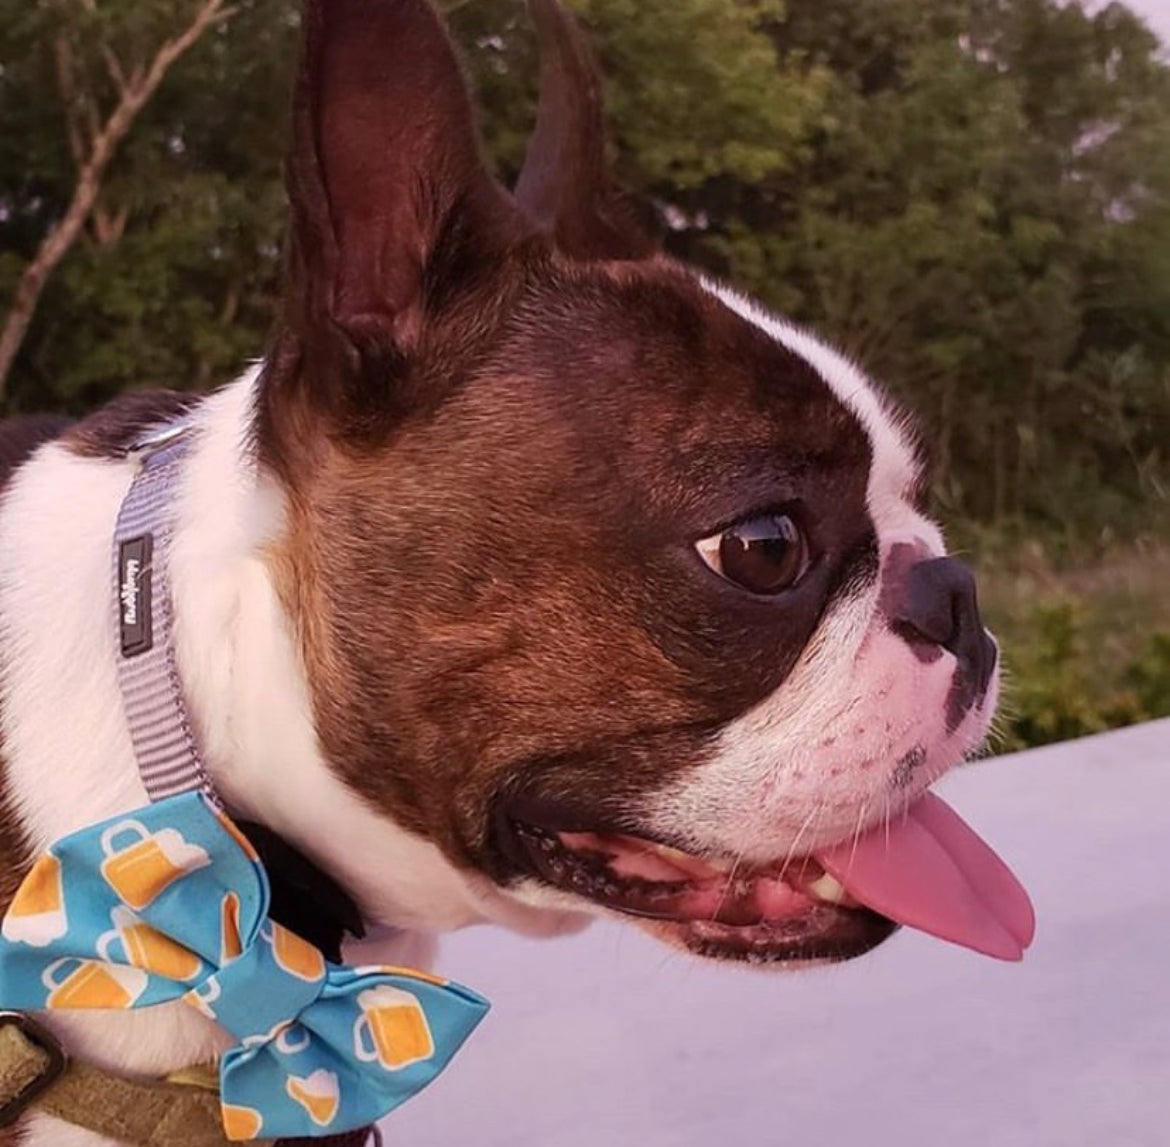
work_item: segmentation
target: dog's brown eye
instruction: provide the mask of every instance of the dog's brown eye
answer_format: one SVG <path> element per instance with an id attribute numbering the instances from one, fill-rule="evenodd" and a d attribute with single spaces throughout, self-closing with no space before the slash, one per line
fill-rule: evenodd
<path id="1" fill-rule="evenodd" d="M 777 594 L 793 587 L 805 573 L 809 563 L 807 542 L 802 532 L 790 516 L 778 513 L 755 516 L 735 524 L 719 533 L 697 543 L 698 552 L 708 566 L 727 580 L 753 593 L 765 595 Z"/>

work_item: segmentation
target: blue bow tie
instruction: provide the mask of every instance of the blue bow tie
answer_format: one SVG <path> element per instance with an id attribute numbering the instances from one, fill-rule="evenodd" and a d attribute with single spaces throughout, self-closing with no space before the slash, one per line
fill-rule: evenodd
<path id="1" fill-rule="evenodd" d="M 315 947 L 268 918 L 269 888 L 264 868 L 244 835 L 200 793 L 184 793 L 73 834 L 42 855 L 22 885 L 0 927 L 0 1007 L 15 1009 L 108 1008 L 144 1007 L 181 998 L 235 1035 L 241 1041 L 220 1058 L 220 1088 L 225 1132 L 230 1139 L 324 1136 L 369 1125 L 410 1097 L 440 1073 L 487 1012 L 487 1001 L 468 989 L 414 970 L 385 967 L 354 968 L 329 964 Z"/>

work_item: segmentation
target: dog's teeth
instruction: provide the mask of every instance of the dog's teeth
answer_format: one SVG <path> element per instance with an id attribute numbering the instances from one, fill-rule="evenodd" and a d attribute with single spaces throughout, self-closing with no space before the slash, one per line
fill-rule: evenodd
<path id="1" fill-rule="evenodd" d="M 804 890 L 822 901 L 834 904 L 840 904 L 849 898 L 845 888 L 832 876 L 827 873 L 806 885 Z"/>
<path id="2" fill-rule="evenodd" d="M 693 870 L 698 857 L 667 845 L 655 843 L 651 846 L 654 852 L 667 861 Z M 736 862 L 727 858 L 719 858 L 701 857 L 701 863 L 715 872 L 726 874 L 732 872 L 736 866 Z"/>
<path id="3" fill-rule="evenodd" d="M 653 851 L 665 859 L 676 863 L 681 862 L 693 862 L 693 857 L 682 851 L 663 844 L 653 843 L 651 847 Z"/>

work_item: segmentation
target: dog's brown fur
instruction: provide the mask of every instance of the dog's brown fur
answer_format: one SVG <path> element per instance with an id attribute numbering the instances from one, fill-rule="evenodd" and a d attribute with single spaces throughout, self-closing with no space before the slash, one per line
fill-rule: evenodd
<path id="1" fill-rule="evenodd" d="M 92 458 L 121 458 L 147 430 L 176 420 L 188 413 L 201 401 L 201 395 L 163 390 L 152 389 L 127 392 L 73 426 L 64 436 L 64 444 L 78 456 Z"/>

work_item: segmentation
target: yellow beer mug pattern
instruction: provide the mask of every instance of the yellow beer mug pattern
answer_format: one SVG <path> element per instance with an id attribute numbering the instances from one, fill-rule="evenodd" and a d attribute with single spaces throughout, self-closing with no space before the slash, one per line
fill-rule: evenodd
<path id="1" fill-rule="evenodd" d="M 257 1138 L 262 1131 L 263 1121 L 259 1112 L 249 1107 L 224 1103 L 221 1108 L 222 1120 L 226 1136 L 232 1142 Z"/>
<path id="2" fill-rule="evenodd" d="M 132 1007 L 148 985 L 147 973 L 138 968 L 109 964 L 77 957 L 64 957 L 51 963 L 42 974 L 42 983 L 49 991 L 45 1005 L 49 1009 L 86 1008 L 125 1009 Z"/>
<path id="3" fill-rule="evenodd" d="M 112 961 L 118 958 L 115 953 L 119 953 L 123 961 L 153 974 L 180 981 L 195 978 L 204 964 L 197 954 L 141 921 L 125 907 L 117 906 L 111 912 L 112 929 L 100 936 L 97 945 L 98 954 L 103 960 Z"/>
<path id="4" fill-rule="evenodd" d="M 416 996 L 402 989 L 383 984 L 363 991 L 358 995 L 358 1003 L 362 1011 L 354 1026 L 354 1054 L 364 1062 L 378 1061 L 386 1070 L 394 1071 L 431 1058 L 434 1053 L 434 1041 L 424 1012 Z"/>
<path id="5" fill-rule="evenodd" d="M 222 898 L 221 911 L 221 942 L 220 960 L 221 966 L 239 957 L 242 953 L 242 941 L 240 931 L 240 898 L 235 892 L 229 892 Z"/>
<path id="6" fill-rule="evenodd" d="M 201 846 L 188 843 L 179 831 L 169 827 L 153 832 L 137 820 L 125 820 L 106 829 L 101 838 L 101 846 L 105 859 L 101 867 L 102 876 L 123 901 L 135 909 L 145 908 L 167 887 L 182 876 L 210 864 L 210 857 Z M 133 843 L 118 848 L 118 842 L 128 839 Z"/>
<path id="7" fill-rule="evenodd" d="M 324 958 L 318 949 L 279 924 L 274 922 L 272 926 L 272 943 L 276 962 L 286 972 L 310 983 L 320 980 L 325 974 L 325 965 Z"/>
<path id="8" fill-rule="evenodd" d="M 336 1117 L 340 1104 L 340 1090 L 337 1074 L 324 1069 L 318 1069 L 305 1077 L 290 1076 L 286 1082 L 286 1090 L 289 1096 L 305 1109 L 315 1124 L 322 1127 L 329 1126 Z"/>
<path id="9" fill-rule="evenodd" d="M 212 1005 L 220 998 L 222 990 L 218 981 L 213 978 L 188 991 L 181 999 L 200 1012 L 209 1019 L 214 1020 L 219 1019 Z"/>
<path id="10" fill-rule="evenodd" d="M 45 947 L 64 936 L 69 928 L 64 900 L 60 860 L 50 852 L 40 857 L 18 890 L 3 921 L 2 934 L 5 939 L 37 947 Z"/>
<path id="11" fill-rule="evenodd" d="M 248 838 L 233 821 L 220 810 L 213 810 L 219 824 L 237 844 L 248 859 L 254 863 L 260 863 L 260 858 L 251 842 Z"/>

